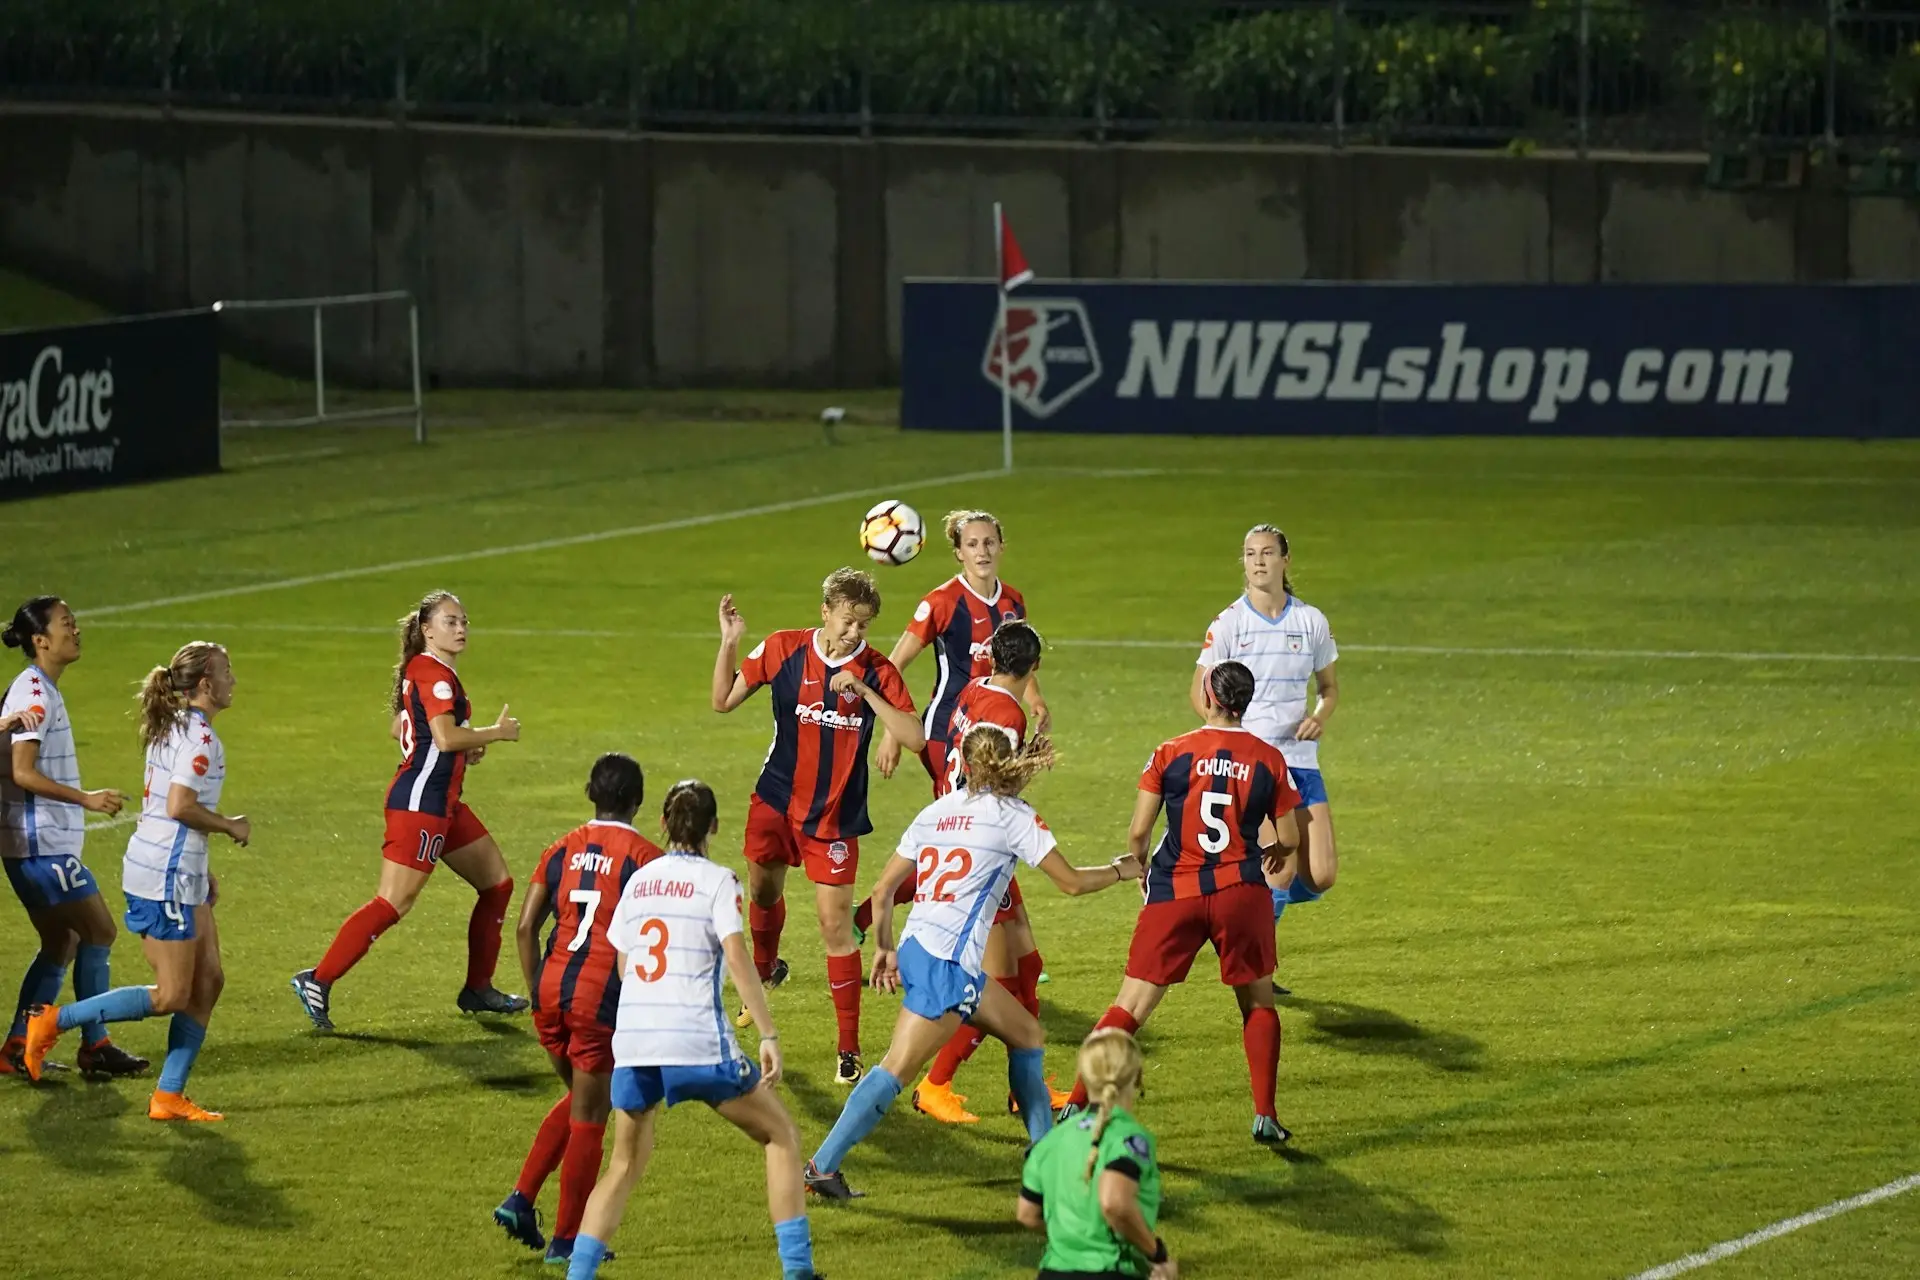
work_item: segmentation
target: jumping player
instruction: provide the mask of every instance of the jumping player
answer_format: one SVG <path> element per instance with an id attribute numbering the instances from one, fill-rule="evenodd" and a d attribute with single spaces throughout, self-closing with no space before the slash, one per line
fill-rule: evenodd
<path id="1" fill-rule="evenodd" d="M 1046 824 L 1018 794 L 1036 773 L 1052 764 L 1052 752 L 1042 739 L 1018 754 L 998 726 L 980 725 L 969 730 L 958 746 L 965 763 L 965 786 L 929 804 L 906 830 L 869 898 L 876 904 L 876 952 L 872 980 L 875 989 L 906 992 L 886 1058 L 854 1090 L 829 1135 L 807 1167 L 807 1188 L 829 1199 L 855 1199 L 840 1168 L 845 1155 L 878 1125 L 902 1090 L 902 1081 L 911 1079 L 962 1021 L 974 1022 L 1008 1046 L 1009 1076 L 1031 1143 L 1045 1137 L 1053 1122 L 1043 1070 L 1045 1034 L 1036 1018 L 1005 988 L 984 978 L 983 959 L 992 911 L 1019 863 L 1038 867 L 1064 892 L 1077 897 L 1141 877 L 1141 863 L 1130 853 L 1105 866 L 1079 869 L 1068 864 Z M 900 881 L 915 880 L 914 903 L 897 951 L 892 944 L 894 893 Z"/>
<path id="2" fill-rule="evenodd" d="M 456 1003 L 463 1012 L 513 1014 L 528 1009 L 527 998 L 500 992 L 493 985 L 503 925 L 515 886 L 498 846 L 461 796 L 466 768 L 479 761 L 490 743 L 519 740 L 520 724 L 504 706 L 494 725 L 471 728 L 469 702 L 455 668 L 468 643 L 468 620 L 460 601 L 448 591 L 433 591 L 401 620 L 401 655 L 394 671 L 390 710 L 405 717 L 400 729 L 403 760 L 387 792 L 383 862 L 377 895 L 346 919 L 319 965 L 293 975 L 292 987 L 315 1028 L 331 1032 L 330 988 L 365 956 L 378 937 L 405 916 L 441 860 L 472 886 L 478 896 L 469 920 L 467 977 Z"/>
<path id="3" fill-rule="evenodd" d="M 22 983 L 12 1025 L 0 1050 L 0 1072 L 23 1071 L 27 1010 L 56 1002 L 69 962 L 74 963 L 74 993 L 82 1001 L 110 989 L 110 952 L 116 928 L 83 855 L 85 814 L 116 815 L 124 802 L 117 789 L 82 790 L 71 723 L 58 683 L 81 654 L 81 630 L 69 606 L 57 596 L 42 595 L 22 604 L 0 637 L 7 647 L 21 649 L 28 664 L 9 686 L 0 714 L 13 722 L 9 776 L 0 795 L 0 862 L 40 939 L 40 947 Z M 150 1063 L 113 1046 L 102 1022 L 84 1024 L 78 1064 L 83 1073 L 113 1076 L 136 1075 Z"/>
<path id="4" fill-rule="evenodd" d="M 667 795 L 663 817 L 668 852 L 630 881 L 613 909 L 607 932 L 621 975 L 611 1099 L 617 1115 L 613 1158 L 589 1200 L 567 1273 L 570 1280 L 593 1280 L 651 1154 L 660 1107 L 702 1101 L 765 1149 L 767 1192 L 783 1280 L 825 1280 L 814 1271 L 797 1126 L 773 1090 L 783 1071 L 778 1039 L 762 986 L 741 937 L 741 892 L 733 872 L 708 860 L 709 841 L 717 829 L 717 804 L 712 789 L 696 779 L 677 782 Z M 726 1020 L 721 1000 L 722 964 L 760 1034 L 758 1068 L 744 1057 Z"/>
<path id="5" fill-rule="evenodd" d="M 1197 663 L 1189 698 L 1204 717 L 1203 680 L 1207 669 L 1229 659 L 1246 664 L 1258 682 L 1255 698 L 1246 715 L 1245 728 L 1282 751 L 1304 806 L 1294 815 L 1300 830 L 1300 852 L 1269 877 L 1272 917 L 1277 921 L 1288 904 L 1316 900 L 1334 885 L 1339 865 L 1327 792 L 1319 766 L 1318 747 L 1325 725 L 1338 705 L 1337 648 L 1324 613 L 1294 596 L 1289 574 L 1290 548 L 1286 535 L 1272 523 L 1252 527 L 1243 539 L 1242 558 L 1245 593 L 1213 621 Z M 1307 712 L 1309 678 L 1317 689 L 1312 713 Z"/>
<path id="6" fill-rule="evenodd" d="M 644 797 L 644 775 L 638 763 L 625 754 L 607 753 L 595 762 L 585 790 L 596 816 L 546 850 L 528 886 L 516 932 L 517 951 L 528 987 L 534 994 L 532 1021 L 557 1074 L 568 1089 L 544 1119 L 512 1193 L 494 1210 L 493 1219 L 512 1237 L 534 1250 L 545 1247 L 547 1263 L 569 1260 L 584 1208 L 601 1166 L 614 1060 L 612 1042 L 620 996 L 618 957 L 605 932 L 613 908 L 635 871 L 662 855 L 660 849 L 631 825 Z M 561 1171 L 560 1203 L 551 1242 L 542 1239 L 534 1206 L 544 1182 L 557 1166 Z M 550 914 L 556 920 L 542 953 L 537 935 Z"/>
<path id="7" fill-rule="evenodd" d="M 236 682 L 225 648 L 205 641 L 185 644 L 166 665 L 151 669 L 137 696 L 141 740 L 146 748 L 143 808 L 125 854 L 122 884 L 127 900 L 126 927 L 140 938 L 156 979 L 155 985 L 122 987 L 65 1007 L 44 1006 L 29 1019 L 25 1060 L 28 1075 L 38 1080 L 47 1054 L 60 1034 L 77 1026 L 169 1015 L 168 1052 L 147 1114 L 155 1121 L 218 1122 L 224 1116 L 196 1105 L 184 1092 L 225 979 L 213 909 L 219 893 L 209 866 L 209 834 L 222 834 L 243 848 L 250 840 L 250 822 L 244 815 L 224 816 L 217 811 L 226 775 L 225 749 L 212 721 L 232 705 Z"/>
<path id="8" fill-rule="evenodd" d="M 750 925 L 756 969 L 766 986 L 780 986 L 787 974 L 777 949 L 785 920 L 784 884 L 789 867 L 802 867 L 812 881 L 838 1029 L 837 1083 L 851 1087 L 862 1074 L 859 1034 L 862 962 L 851 919 L 860 838 L 873 830 L 867 809 L 868 777 L 867 754 L 876 719 L 904 744 L 924 744 L 911 699 L 894 665 L 867 645 L 866 633 L 882 601 L 871 575 L 844 567 L 823 582 L 820 627 L 773 632 L 740 663 L 736 655 L 747 625 L 728 594 L 719 604 L 721 637 L 713 679 L 712 704 L 716 712 L 730 713 L 762 686 L 771 686 L 774 738 L 748 810 L 744 854 L 749 865 Z"/>
<path id="9" fill-rule="evenodd" d="M 947 763 L 946 775 L 935 789 L 943 796 L 964 784 L 963 756 L 957 744 L 976 723 L 996 726 L 1006 733 L 1017 752 L 1024 744 L 1028 719 L 1024 704 L 1041 659 L 1042 639 L 1027 622 L 1016 620 L 1001 623 L 989 643 L 993 673 L 989 678 L 971 681 L 957 698 L 948 727 L 951 739 L 943 753 Z M 1042 963 L 1028 920 L 1017 878 L 1009 878 L 1002 900 L 997 907 L 985 949 L 985 972 L 1009 991 L 1037 1018 L 1039 1012 L 1038 983 Z M 936 1056 L 928 1074 L 911 1096 L 915 1109 L 945 1123 L 976 1123 L 979 1118 L 965 1108 L 966 1099 L 951 1088 L 955 1073 L 985 1038 L 979 1028 L 963 1022 Z M 1054 1093 L 1053 1105 L 1065 1104 L 1067 1094 Z"/>
<path id="10" fill-rule="evenodd" d="M 1136 921 L 1120 993 L 1096 1025 L 1138 1033 L 1170 986 L 1184 982 L 1201 947 L 1210 941 L 1219 958 L 1222 983 L 1233 987 L 1240 1008 L 1255 1111 L 1252 1135 L 1257 1142 L 1280 1143 L 1292 1135 L 1276 1121 L 1275 1102 L 1281 1035 L 1272 981 L 1275 945 L 1264 873 L 1282 865 L 1298 846 L 1298 826 L 1288 818 L 1301 803 L 1280 751 L 1243 728 L 1243 718 L 1255 696 L 1255 680 L 1246 665 L 1225 660 L 1210 668 L 1203 686 L 1207 725 L 1158 746 L 1143 773 L 1129 834 L 1130 849 L 1144 856 L 1161 808 L 1168 813 L 1167 827 L 1147 871 L 1145 902 Z M 1086 1106 L 1087 1083 L 1078 1080 L 1062 1117 Z M 1259 841 L 1266 830 L 1274 831 L 1278 843 L 1264 849 Z"/>

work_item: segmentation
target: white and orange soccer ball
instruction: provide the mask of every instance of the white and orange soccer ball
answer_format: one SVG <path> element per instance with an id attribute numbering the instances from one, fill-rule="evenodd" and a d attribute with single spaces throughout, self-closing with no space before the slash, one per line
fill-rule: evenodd
<path id="1" fill-rule="evenodd" d="M 888 500 L 875 505 L 863 518 L 860 530 L 861 545 L 871 559 L 884 564 L 903 565 L 917 556 L 924 542 L 925 530 L 921 517 L 913 508 L 896 500 Z"/>

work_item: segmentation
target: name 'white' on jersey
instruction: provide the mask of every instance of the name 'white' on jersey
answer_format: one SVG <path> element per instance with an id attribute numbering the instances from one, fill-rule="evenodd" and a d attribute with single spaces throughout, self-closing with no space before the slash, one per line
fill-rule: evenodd
<path id="1" fill-rule="evenodd" d="M 1307 713 L 1311 676 L 1337 661 L 1338 653 L 1326 616 L 1318 609 L 1290 595 L 1279 618 L 1270 618 L 1255 610 L 1244 594 L 1213 620 L 1196 665 L 1207 668 L 1232 659 L 1247 666 L 1255 679 L 1254 699 L 1242 723 L 1247 730 L 1280 749 L 1290 768 L 1319 769 L 1317 741 L 1299 741 L 1293 734 Z"/>
<path id="2" fill-rule="evenodd" d="M 694 853 L 670 852 L 636 871 L 618 900 L 605 936 L 624 959 L 613 1048 L 617 1067 L 716 1065 L 731 1067 L 744 1059 L 721 1001 L 725 972 L 723 940 L 743 932 L 740 882 L 731 870 Z"/>
<path id="3" fill-rule="evenodd" d="M 83 851 L 85 810 L 79 805 L 35 796 L 13 784 L 9 770 L 4 787 L 0 787 L 0 858 L 21 859 L 32 857 L 80 857 Z M 29 665 L 13 681 L 0 708 L 0 716 L 32 708 L 42 713 L 42 723 L 34 730 L 15 730 L 12 741 L 36 741 L 40 744 L 35 768 L 52 781 L 78 790 L 81 784 L 72 729 L 63 697 L 54 682 L 37 667 Z"/>
<path id="4" fill-rule="evenodd" d="M 982 973 L 986 940 L 998 904 L 1020 861 L 1037 867 L 1056 846 L 1055 838 L 1031 805 L 1020 799 L 960 789 L 939 798 L 921 812 L 902 836 L 896 854 L 916 864 L 916 893 L 900 942 L 915 940 L 932 957 L 955 962 L 971 974 Z"/>
<path id="5" fill-rule="evenodd" d="M 224 746 L 206 715 L 194 709 L 178 722 L 167 737 L 147 751 L 142 811 L 123 860 L 123 891 L 130 897 L 192 905 L 205 902 L 208 890 L 208 836 L 167 815 L 169 794 L 175 785 L 190 788 L 201 806 L 217 811 L 226 774 Z"/>

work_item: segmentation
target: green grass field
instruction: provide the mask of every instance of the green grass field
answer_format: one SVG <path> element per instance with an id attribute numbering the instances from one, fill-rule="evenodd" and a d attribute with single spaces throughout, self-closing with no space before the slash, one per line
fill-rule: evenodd
<path id="1" fill-rule="evenodd" d="M 997 442 L 851 427 L 834 448 L 806 418 L 719 418 L 721 402 L 526 397 L 416 449 L 403 430 L 232 435 L 222 476 L 6 506 L 6 601 L 56 589 L 82 613 L 86 655 L 65 680 L 88 784 L 139 790 L 141 761 L 128 712 L 135 678 L 191 637 L 230 645 L 241 690 L 222 726 L 231 765 L 226 808 L 253 816 L 254 847 L 215 846 L 228 983 L 192 1088 L 229 1121 L 191 1130 L 148 1123 L 141 1082 L 0 1087 L 0 1228 L 14 1276 L 529 1276 L 545 1272 L 489 1222 L 557 1088 L 525 1022 L 481 1023 L 455 1012 L 471 891 L 448 873 L 334 992 L 338 1036 L 312 1034 L 286 986 L 376 884 L 382 793 L 395 759 L 383 707 L 395 617 L 429 587 L 456 589 L 476 625 L 463 673 L 482 717 L 510 701 L 526 730 L 472 773 L 467 792 L 524 881 L 544 843 L 586 816 L 580 790 L 594 754 L 617 747 L 642 758 L 654 790 L 694 773 L 720 788 L 726 861 L 769 733 L 764 697 L 725 720 L 707 710 L 716 599 L 734 590 L 754 633 L 812 619 L 820 576 L 854 556 L 856 517 L 878 497 L 999 511 L 1012 539 L 1005 568 L 1052 644 L 1044 668 L 1063 764 L 1029 793 L 1081 861 L 1118 851 L 1140 760 L 1191 721 L 1184 690 L 1206 622 L 1235 595 L 1240 532 L 1271 517 L 1292 533 L 1300 593 L 1328 611 L 1342 645 L 1343 703 L 1324 750 L 1344 860 L 1338 888 L 1284 921 L 1282 1113 L 1297 1139 L 1281 1156 L 1253 1146 L 1234 1002 L 1201 966 L 1149 1026 L 1146 1122 L 1158 1132 L 1170 1184 L 1164 1231 L 1192 1277 L 1624 1276 L 1920 1170 L 1920 848 L 1920 597 L 1920 448 L 1855 444 L 1535 441 L 1024 439 L 1019 473 L 993 476 Z M 976 1280 L 1032 1274 L 1041 1245 L 1010 1221 L 1023 1135 L 1007 1116 L 949 1131 L 901 1107 L 846 1166 L 869 1200 L 813 1210 L 819 1265 L 836 1280 Z M 608 1275 L 764 1278 L 776 1271 L 756 1152 L 711 1115 L 672 1112 Z M 1072 902 L 1033 882 L 1028 899 L 1053 980 L 1042 991 L 1056 1072 L 1116 989 L 1134 902 L 1124 891 Z M 1713 1267 L 1725 1277 L 1920 1273 L 1920 1194 L 1830 1220 Z M 810 909 L 799 898 L 786 936 L 796 980 L 774 997 L 792 1072 L 786 1096 L 812 1143 L 836 1116 L 831 1015 Z M 938 549 L 883 575 L 882 648 L 952 564 Z M 875 785 L 876 848 L 924 802 L 920 778 Z M 117 910 L 123 825 L 91 836 L 88 856 Z M 999 1096 L 1003 1054 L 988 1045 L 959 1081 L 980 1103 Z M 19 916 L 0 933 L 0 979 L 11 996 L 32 936 Z M 897 1002 L 869 997 L 866 1048 L 878 1057 Z M 158 1022 L 121 1028 L 121 1043 L 159 1056 Z M 143 982 L 148 970 L 123 935 L 115 976 Z"/>

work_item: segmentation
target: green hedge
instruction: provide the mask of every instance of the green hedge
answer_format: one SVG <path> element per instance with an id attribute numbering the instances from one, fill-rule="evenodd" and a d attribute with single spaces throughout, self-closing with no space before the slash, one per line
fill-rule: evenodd
<path id="1" fill-rule="evenodd" d="M 1330 4 L 1258 10 L 1184 0 L 648 0 L 627 0 L 8 0 L 0 6 L 0 87 L 154 92 L 165 73 L 179 95 L 389 109 L 401 82 L 412 112 L 590 120 L 623 119 L 631 104 L 648 120 L 744 117 L 801 124 L 822 117 L 979 129 L 999 123 L 1118 121 L 1140 129 L 1225 125 L 1257 129 L 1324 128 L 1340 113 L 1358 136 L 1380 138 L 1562 136 L 1580 101 L 1580 0 L 1539 0 L 1484 20 L 1350 6 L 1339 23 Z M 1587 10 L 1588 115 L 1618 135 L 1661 130 L 1690 139 L 1816 135 L 1825 121 L 1826 32 L 1817 19 L 1703 14 L 1628 4 Z M 1839 58 L 1841 119 L 1849 130 L 1910 132 L 1920 129 L 1920 45 L 1884 47 L 1893 28 L 1850 9 Z"/>

